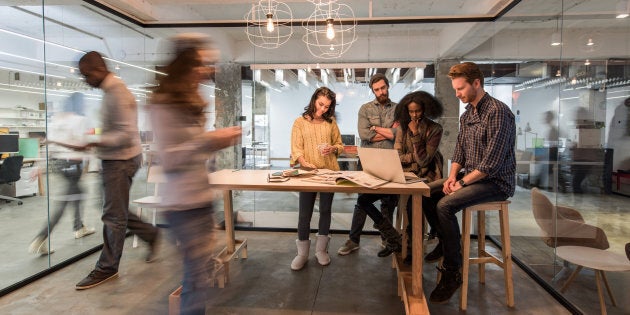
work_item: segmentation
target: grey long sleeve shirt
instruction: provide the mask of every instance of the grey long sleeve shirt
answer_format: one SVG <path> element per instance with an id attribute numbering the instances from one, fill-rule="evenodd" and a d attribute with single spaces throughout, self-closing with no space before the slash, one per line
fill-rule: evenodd
<path id="1" fill-rule="evenodd" d="M 103 160 L 126 160 L 141 154 L 140 138 L 137 123 L 138 118 L 137 105 L 134 97 L 121 80 L 110 73 L 105 78 L 99 87 L 103 90 L 103 100 L 101 110 L 101 124 L 102 131 L 100 139 L 101 146 L 97 147 L 97 156 Z"/>

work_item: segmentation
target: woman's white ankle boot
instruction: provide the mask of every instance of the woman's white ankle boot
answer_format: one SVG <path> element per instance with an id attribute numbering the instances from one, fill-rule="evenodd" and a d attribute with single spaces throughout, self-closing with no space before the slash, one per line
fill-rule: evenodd
<path id="1" fill-rule="evenodd" d="M 316 244 L 316 251 L 315 255 L 317 259 L 319 264 L 323 266 L 329 265 L 331 261 L 330 257 L 328 253 L 328 245 L 331 237 L 327 235 L 317 235 Z"/>
<path id="2" fill-rule="evenodd" d="M 294 270 L 298 270 L 302 269 L 308 260 L 309 253 L 310 247 L 310 240 L 296 240 L 297 250 L 297 255 L 293 260 L 291 264 L 291 269 Z"/>

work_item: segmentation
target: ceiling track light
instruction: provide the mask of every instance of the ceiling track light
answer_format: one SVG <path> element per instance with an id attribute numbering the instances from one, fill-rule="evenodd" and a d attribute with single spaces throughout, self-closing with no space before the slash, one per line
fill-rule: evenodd
<path id="1" fill-rule="evenodd" d="M 552 34 L 551 41 L 550 45 L 553 46 L 560 46 L 561 44 L 561 34 L 557 31 L 556 31 Z"/>
<path id="2" fill-rule="evenodd" d="M 619 19 L 627 18 L 629 16 L 630 10 L 630 1 L 626 0 L 621 0 L 617 2 L 616 7 L 616 18 Z"/>

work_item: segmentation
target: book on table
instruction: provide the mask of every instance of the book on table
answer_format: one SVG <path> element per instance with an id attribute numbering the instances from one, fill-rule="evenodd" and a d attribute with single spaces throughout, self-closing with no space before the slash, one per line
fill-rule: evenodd
<path id="1" fill-rule="evenodd" d="M 317 169 L 310 170 L 294 168 L 292 169 L 283 170 L 277 171 L 273 171 L 268 174 L 267 181 L 270 182 L 281 182 L 288 181 L 292 177 L 296 177 L 302 175 L 306 175 L 313 174 L 317 173 Z"/>

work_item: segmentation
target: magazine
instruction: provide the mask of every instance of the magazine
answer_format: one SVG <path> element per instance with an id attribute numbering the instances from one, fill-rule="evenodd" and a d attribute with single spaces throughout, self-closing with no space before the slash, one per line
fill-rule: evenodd
<path id="1" fill-rule="evenodd" d="M 373 189 L 375 189 L 389 182 L 388 181 L 377 178 L 364 172 L 350 171 L 342 171 L 336 172 L 330 171 L 332 172 L 322 172 L 308 178 L 304 178 L 303 180 L 333 185 L 354 185 L 354 184 Z"/>
<path id="2" fill-rule="evenodd" d="M 267 181 L 270 182 L 280 182 L 289 181 L 290 177 L 294 177 L 302 175 L 316 174 L 319 171 L 316 169 L 312 170 L 298 169 L 286 169 L 288 170 L 274 171 L 268 174 Z"/>

